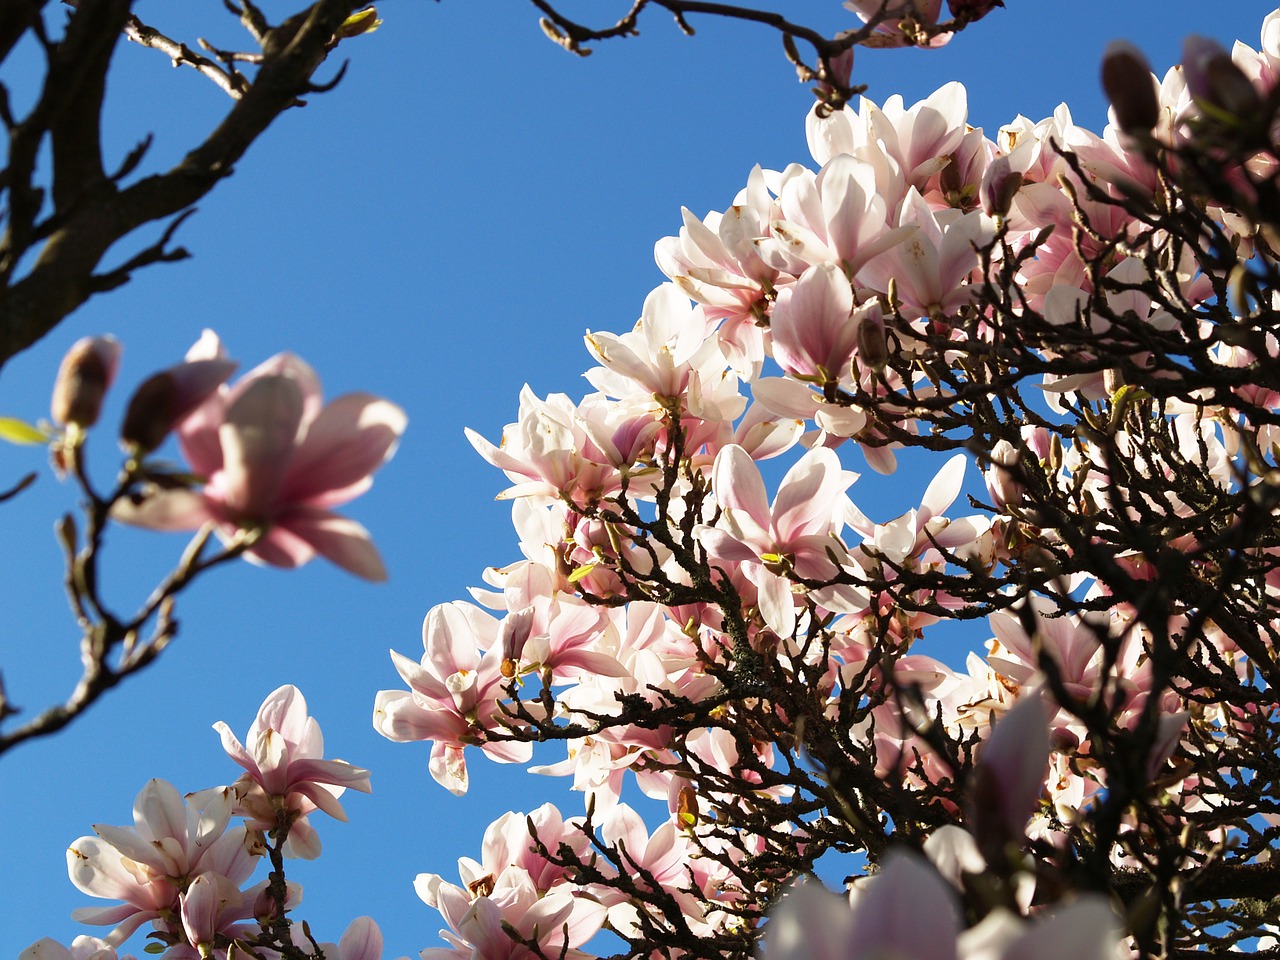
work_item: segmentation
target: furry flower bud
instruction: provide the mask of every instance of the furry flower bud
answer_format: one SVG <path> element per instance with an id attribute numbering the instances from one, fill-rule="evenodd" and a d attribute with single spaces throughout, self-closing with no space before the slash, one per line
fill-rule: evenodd
<path id="1" fill-rule="evenodd" d="M 1132 135 L 1151 133 L 1159 119 L 1160 109 L 1158 96 L 1148 60 L 1136 47 L 1124 41 L 1112 41 L 1104 53 L 1101 68 L 1102 87 L 1113 105 L 1118 126 L 1124 132 Z"/>
<path id="2" fill-rule="evenodd" d="M 1183 49 L 1183 66 L 1188 90 L 1197 101 L 1216 108 L 1232 118 L 1245 119 L 1256 115 L 1262 108 L 1261 98 L 1249 79 L 1222 46 L 1212 39 L 1196 35 L 1185 38 Z"/>
<path id="3" fill-rule="evenodd" d="M 131 397 L 121 428 L 121 442 L 146 454 L 157 448 L 173 428 L 194 410 L 231 376 L 237 365 L 232 361 L 219 358 L 186 362 L 153 375 L 141 384 Z"/>
<path id="4" fill-rule="evenodd" d="M 113 380 L 118 367 L 121 350 L 119 342 L 110 336 L 82 338 L 75 343 L 63 358 L 55 382 L 51 404 L 51 417 L 56 423 L 84 428 L 91 426 L 97 421 L 105 395 Z"/>

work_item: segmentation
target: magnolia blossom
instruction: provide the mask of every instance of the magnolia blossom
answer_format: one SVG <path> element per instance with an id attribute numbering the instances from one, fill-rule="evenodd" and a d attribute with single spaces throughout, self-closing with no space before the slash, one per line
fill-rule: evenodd
<path id="1" fill-rule="evenodd" d="M 742 448 L 731 444 L 718 453 L 713 470 L 713 487 L 724 510 L 719 525 L 698 527 L 699 536 L 715 562 L 741 564 L 742 574 L 757 587 L 760 611 L 765 623 L 780 636 L 787 637 L 796 629 L 795 598 L 791 576 L 828 578 L 837 571 L 827 554 L 841 525 L 848 501 L 844 491 L 858 476 L 844 472 L 833 451 L 821 448 L 807 452 L 785 476 L 770 507 L 758 468 Z"/>
<path id="2" fill-rule="evenodd" d="M 115 513 L 120 520 L 154 529 L 185 530 L 212 524 L 231 543 L 247 532 L 255 537 L 245 555 L 253 560 L 280 567 L 297 567 L 318 554 L 368 580 L 384 580 L 386 571 L 367 531 L 359 524 L 331 511 L 369 489 L 376 469 L 392 455 L 407 422 L 400 407 L 368 394 L 347 394 L 325 405 L 316 373 L 298 357 L 281 353 L 207 400 L 178 426 L 182 450 L 193 472 L 207 479 L 201 490 L 149 489 L 138 500 L 120 502 Z M 223 355 L 216 337 L 208 333 L 187 354 L 188 361 L 211 360 Z"/>
<path id="3" fill-rule="evenodd" d="M 68 872 L 75 886 L 94 897 L 125 901 L 117 907 L 81 908 L 72 915 L 82 923 L 115 926 L 105 939 L 110 946 L 118 946 L 146 921 L 170 921 L 180 908 L 180 897 L 194 878 L 207 874 L 220 877 L 237 889 L 252 873 L 257 857 L 248 853 L 243 826 L 228 831 L 235 796 L 229 788 L 195 794 L 188 806 L 171 784 L 152 779 L 136 797 L 133 828 L 95 824 L 95 836 L 80 837 L 67 851 Z"/>
<path id="4" fill-rule="evenodd" d="M 916 31 L 919 27 L 937 25 L 943 0 L 846 0 L 845 7 L 854 12 L 866 23 L 883 11 L 883 18 L 877 22 L 875 35 L 869 46 L 895 47 L 913 45 L 918 42 Z M 942 33 L 927 40 L 924 45 L 934 47 L 945 45 L 950 39 L 950 33 Z"/>
<path id="5" fill-rule="evenodd" d="M 43 938 L 22 951 L 18 956 L 18 960 L 137 960 L 131 954 L 120 958 L 113 946 L 98 938 L 82 935 L 75 938 L 69 948 L 50 938 Z"/>
<path id="6" fill-rule="evenodd" d="M 505 928 L 510 927 L 523 939 L 535 940 L 543 956 L 563 957 L 567 960 L 587 960 L 589 955 L 577 949 L 599 930 L 606 917 L 606 907 L 590 899 L 563 890 L 541 895 L 520 868 L 511 867 L 488 892 L 477 895 L 430 875 L 420 876 L 414 885 L 420 897 L 429 905 L 439 909 L 449 927 L 440 934 L 451 946 L 447 948 L 429 948 L 421 951 L 422 960 L 531 960 L 538 955 L 511 937 Z"/>
<path id="7" fill-rule="evenodd" d="M 469 784 L 464 750 L 467 745 L 479 745 L 488 756 L 502 762 L 523 762 L 532 755 L 530 743 L 487 738 L 486 731 L 500 727 L 503 719 L 499 703 L 504 682 L 502 644 L 497 642 L 495 620 L 473 605 L 458 603 L 439 605 L 428 614 L 423 627 L 424 656 L 417 663 L 393 651 L 391 655 L 398 672 L 410 687 L 409 691 L 380 690 L 375 703 L 374 726 L 384 736 L 394 741 L 433 740 L 430 770 L 436 781 L 457 795 L 465 794 Z"/>
<path id="8" fill-rule="evenodd" d="M 794 885 L 774 908 L 766 932 L 766 952 L 770 960 L 870 960 L 887 957 L 917 957 L 932 960 L 1020 960 L 1034 956 L 1038 960 L 1115 960 L 1120 943 L 1118 922 L 1103 898 L 1085 898 L 1055 910 L 1049 917 L 1028 923 L 1007 910 L 998 908 L 972 929 L 963 930 L 953 892 L 932 867 L 912 854 L 889 854 L 876 877 L 860 881 L 854 888 L 851 905 L 812 882 Z"/>
<path id="9" fill-rule="evenodd" d="M 288 818 L 289 834 L 286 849 L 294 855 L 312 859 L 320 853 L 320 842 L 308 820 L 308 814 L 318 809 L 343 822 L 347 818 L 337 798 L 348 788 L 370 793 L 369 772 L 340 760 L 323 760 L 323 738 L 318 723 L 307 714 L 306 701 L 296 687 L 285 685 L 270 694 L 262 704 L 243 745 L 222 720 L 214 724 L 227 754 L 246 771 L 235 784 L 236 812 L 249 818 L 256 828 L 269 831 L 279 828 L 282 816 Z"/>

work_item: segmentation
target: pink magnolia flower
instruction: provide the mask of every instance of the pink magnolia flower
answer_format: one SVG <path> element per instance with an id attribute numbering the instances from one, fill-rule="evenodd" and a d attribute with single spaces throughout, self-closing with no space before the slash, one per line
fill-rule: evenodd
<path id="1" fill-rule="evenodd" d="M 742 574 L 758 588 L 760 612 L 766 624 L 780 636 L 790 636 L 796 625 L 795 601 L 790 573 L 807 578 L 827 578 L 837 571 L 827 554 L 850 506 L 845 490 L 858 475 L 844 472 L 835 453 L 826 447 L 808 451 L 785 475 L 771 508 L 768 502 L 763 481 L 753 459 L 738 445 L 728 445 L 718 453 L 712 471 L 712 486 L 723 509 L 717 526 L 701 525 L 695 529 L 713 564 L 741 564 Z"/>
<path id="2" fill-rule="evenodd" d="M 839 266 L 834 263 L 824 263 L 807 269 L 797 283 L 781 293 L 770 318 L 775 358 L 786 372 L 798 378 L 821 385 L 836 384 L 848 374 L 857 343 L 857 332 L 864 314 L 862 310 L 856 312 L 851 285 Z"/>
<path id="3" fill-rule="evenodd" d="M 22 951 L 17 960 L 118 960 L 118 956 L 115 948 L 102 939 L 82 935 L 75 938 L 69 948 L 50 938 L 43 938 Z M 119 960 L 137 960 L 131 954 Z"/>
<path id="4" fill-rule="evenodd" d="M 116 925 L 104 940 L 113 947 L 122 943 L 143 923 L 173 916 L 181 893 L 193 878 L 208 873 L 219 875 L 235 887 L 251 876 L 257 859 L 246 848 L 244 827 L 226 831 L 232 812 L 233 795 L 228 788 L 194 794 L 188 806 L 173 786 L 162 780 L 151 780 L 138 795 L 134 805 L 134 828 L 95 824 L 95 836 L 80 837 L 67 850 L 68 873 L 75 887 L 94 897 L 125 901 L 114 907 L 76 909 L 72 917 L 78 921 L 98 925 Z"/>
<path id="5" fill-rule="evenodd" d="M 500 728 L 508 721 L 500 707 L 507 681 L 502 674 L 503 646 L 497 639 L 498 624 L 487 613 L 468 603 L 441 604 L 430 611 L 423 625 L 424 654 L 419 663 L 392 651 L 393 662 L 410 690 L 379 690 L 375 701 L 374 726 L 384 737 L 397 742 L 433 740 L 429 768 L 435 780 L 458 796 L 466 793 L 469 783 L 464 749 L 475 744 L 497 762 L 526 762 L 532 754 L 532 744 L 488 738 L 487 731 Z"/>
<path id="6" fill-rule="evenodd" d="M 846 0 L 845 7 L 855 13 L 866 23 L 883 13 L 883 18 L 878 21 L 872 38 L 868 45 L 883 47 L 898 47 L 917 44 L 917 36 L 912 27 L 933 26 L 937 24 L 941 13 L 941 0 Z M 925 41 L 924 46 L 935 48 L 946 44 L 950 39 L 951 33 L 941 33 Z"/>
<path id="7" fill-rule="evenodd" d="M 371 917 L 361 916 L 351 922 L 337 944 L 323 942 L 319 945 L 325 958 L 332 960 L 381 960 L 384 941 L 383 935 L 377 924 Z M 301 924 L 294 924 L 291 929 L 296 945 L 306 952 L 310 952 L 312 947 L 305 937 Z"/>
<path id="8" fill-rule="evenodd" d="M 724 214 L 711 213 L 704 222 L 686 208 L 682 208 L 683 225 L 678 236 L 666 237 L 654 246 L 659 267 L 692 299 L 705 306 L 712 315 L 739 318 L 751 316 L 753 308 L 762 302 L 778 272 L 757 256 L 753 239 L 766 233 L 772 204 L 761 169 L 757 164 L 751 174 L 743 201 Z"/>
<path id="9" fill-rule="evenodd" d="M 914 227 L 893 228 L 887 222 L 892 218 L 891 199 L 901 187 L 892 173 L 863 158 L 841 153 L 831 158 L 816 176 L 807 172 L 790 178 L 782 188 L 779 203 L 781 217 L 772 223 L 773 239 L 759 243 L 761 254 L 780 268 L 788 267 L 798 275 L 811 265 L 838 262 L 850 277 L 875 256 L 914 233 Z"/>
<path id="10" fill-rule="evenodd" d="M 571 870 L 566 864 L 552 862 L 539 848 L 554 854 L 566 845 L 577 856 L 586 857 L 590 840 L 582 828 L 583 818 L 564 819 L 558 808 L 548 802 L 530 813 L 507 812 L 488 826 L 484 835 L 480 862 L 468 857 L 459 858 L 458 865 L 463 885 L 475 896 L 494 891 L 506 871 L 515 867 L 542 894 L 571 882 Z"/>
<path id="11" fill-rule="evenodd" d="M 902 244 L 892 247 L 867 265 L 858 279 L 877 291 L 887 292 L 891 281 L 895 284 L 903 315 L 908 317 L 947 316 L 971 300 L 975 289 L 969 285 L 969 276 L 979 264 L 978 250 L 988 240 L 990 225 L 978 211 L 956 216 L 958 211 L 933 212 L 915 187 L 910 187 L 900 212 L 900 226 L 915 225 L 918 230 Z"/>
<path id="12" fill-rule="evenodd" d="M 705 925 L 706 903 L 717 898 L 717 881 L 726 879 L 713 858 L 700 855 L 698 846 L 689 832 L 682 830 L 674 819 L 662 823 L 651 833 L 638 813 L 626 804 L 620 803 L 610 811 L 599 829 L 602 839 L 613 848 L 623 851 L 623 868 L 632 874 L 638 887 L 645 890 L 652 882 L 677 901 L 692 929 L 712 933 Z M 615 890 L 603 890 L 600 896 L 609 909 L 608 919 L 611 927 L 623 936 L 638 937 L 642 935 L 640 898 L 629 898 Z M 701 895 L 691 892 L 691 885 L 696 885 Z"/>
<path id="13" fill-rule="evenodd" d="M 812 881 L 793 887 L 772 910 L 767 928 L 768 954 L 772 960 L 868 960 L 887 957 L 967 960 L 1115 960 L 1121 940 L 1118 922 L 1104 898 L 1089 897 L 1058 907 L 1031 924 L 1005 908 L 995 910 L 974 928 L 963 931 L 953 894 L 938 872 L 914 854 L 890 853 L 877 876 L 859 882 L 854 890 L 852 906 Z"/>
<path id="14" fill-rule="evenodd" d="M 224 721 L 213 725 L 221 737 L 224 750 L 246 771 L 233 786 L 237 800 L 237 812 L 251 819 L 257 829 L 270 830 L 277 827 L 282 810 L 290 816 L 291 824 L 286 849 L 294 855 L 313 860 L 321 846 L 306 817 L 317 808 L 344 822 L 347 818 L 337 798 L 348 788 L 371 793 L 368 771 L 340 760 L 323 760 L 323 739 L 318 723 L 307 714 L 306 701 L 297 688 L 287 684 L 275 690 L 263 703 L 248 733 L 247 744 L 242 745 Z"/>
<path id="15" fill-rule="evenodd" d="M 423 960 L 534 960 L 539 955 L 513 939 L 506 931 L 509 926 L 521 938 L 538 942 L 540 956 L 574 960 L 587 960 L 589 955 L 576 948 L 591 938 L 600 928 L 606 918 L 606 908 L 593 900 L 560 890 L 542 896 L 520 868 L 512 867 L 505 872 L 488 895 L 478 895 L 428 874 L 420 875 L 415 882 L 415 888 L 424 902 L 440 911 L 450 929 L 441 931 L 441 936 L 452 946 L 424 949 L 420 954 Z"/>
<path id="16" fill-rule="evenodd" d="M 297 567 L 319 554 L 351 572 L 370 580 L 384 580 L 387 573 L 366 529 L 330 509 L 353 499 L 371 487 L 372 475 L 393 453 L 407 422 L 404 412 L 394 404 L 365 393 L 346 394 L 325 405 L 316 373 L 298 357 L 285 353 L 268 360 L 232 386 L 212 396 L 178 427 L 182 449 L 193 471 L 207 479 L 202 490 L 149 490 L 139 501 L 118 504 L 118 519 L 152 529 L 185 530 L 213 523 L 224 538 L 232 541 L 246 531 L 261 531 L 246 556 L 258 562 L 286 568 Z M 210 359 L 222 353 L 216 337 L 207 334 L 187 355 L 188 360 Z"/>

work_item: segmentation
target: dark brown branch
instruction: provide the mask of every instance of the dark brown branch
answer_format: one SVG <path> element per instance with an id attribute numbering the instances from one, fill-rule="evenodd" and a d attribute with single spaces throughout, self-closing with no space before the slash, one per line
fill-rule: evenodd
<path id="1" fill-rule="evenodd" d="M 73 22 L 92 23 L 106 32 L 88 38 L 88 27 L 80 28 L 57 46 L 44 98 L 11 138 L 10 171 L 10 223 L 0 250 L 0 279 L 11 280 L 7 290 L 0 290 L 0 364 L 44 335 L 102 286 L 94 272 L 107 249 L 142 225 L 180 213 L 209 192 L 280 115 L 298 102 L 298 97 L 317 88 L 311 79 L 333 45 L 335 34 L 350 13 L 361 5 L 353 0 L 320 0 L 266 33 L 261 68 L 218 127 L 171 171 L 146 178 L 121 191 L 113 187 L 101 171 L 96 135 L 96 96 L 90 95 L 68 115 L 62 108 L 64 98 L 72 96 L 61 80 L 76 60 L 94 68 L 79 75 L 79 86 L 100 91 L 109 52 L 124 25 L 128 4 L 122 0 L 86 2 L 73 13 Z M 33 184 L 36 150 L 47 130 L 55 141 L 55 184 L 59 184 L 57 211 L 33 268 L 14 283 L 11 276 L 38 229 L 35 220 L 41 197 Z M 75 138 L 89 131 L 91 144 L 77 148 Z M 105 29 L 108 12 L 118 24 L 115 34 Z M 115 271 L 112 282 L 128 279 Z"/>

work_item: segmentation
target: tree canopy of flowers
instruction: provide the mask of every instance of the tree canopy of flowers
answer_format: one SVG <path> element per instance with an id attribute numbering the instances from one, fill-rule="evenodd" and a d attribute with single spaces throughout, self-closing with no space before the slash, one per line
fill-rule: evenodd
<path id="1" fill-rule="evenodd" d="M 466 793 L 469 761 L 530 762 L 539 743 L 561 752 L 535 772 L 571 778 L 584 807 L 508 813 L 492 825 L 456 880 L 424 872 L 415 890 L 441 914 L 447 946 L 424 949 L 423 960 L 581 960 L 610 951 L 620 958 L 1031 957 L 1195 957 L 1248 949 L 1276 956 L 1280 820 L 1280 434 L 1280 9 L 1262 22 L 1259 49 L 1188 38 L 1182 63 L 1158 79 L 1134 46 L 1114 44 L 1100 67 L 1113 118 L 1100 135 L 1076 125 L 1065 106 L 1040 121 L 1017 117 L 993 133 L 969 126 L 965 87 L 951 82 L 920 102 L 849 100 L 846 52 L 824 47 L 810 77 L 831 93 L 805 119 L 811 162 L 753 171 L 720 212 L 683 212 L 681 229 L 655 246 L 666 281 L 647 296 L 630 331 L 587 333 L 589 395 L 524 393 L 499 442 L 471 432 L 476 452 L 503 473 L 521 556 L 488 568 L 469 599 L 435 605 L 424 619 L 421 652 L 391 654 L 403 686 L 376 694 L 372 725 L 391 741 L 429 742 L 429 772 L 445 790 Z M 114 374 L 118 349 L 109 339 L 78 344 L 57 379 L 55 456 L 87 493 L 93 516 L 72 588 L 103 649 L 121 649 L 121 677 L 164 647 L 168 604 L 197 572 L 234 557 L 293 567 L 319 555 L 369 580 L 385 575 L 367 532 L 331 510 L 365 491 L 406 425 L 399 407 L 362 393 L 323 404 L 315 374 L 295 356 L 275 357 L 229 387 L 233 366 L 210 334 L 176 367 L 138 389 L 123 430 L 129 456 L 114 493 L 95 493 L 78 454 Z M 75 886 L 119 905 L 80 911 L 105 937 L 34 944 L 24 957 L 109 960 L 140 926 L 171 960 L 239 956 L 376 960 L 382 945 L 372 920 L 357 920 L 338 944 L 321 944 L 298 922 L 285 856 L 318 857 L 317 811 L 342 819 L 341 791 L 370 789 L 367 770 L 329 759 L 299 691 L 285 686 L 269 696 L 243 743 L 221 722 L 222 746 L 244 772 L 234 784 L 188 795 L 155 780 L 137 796 L 133 827 L 97 826 L 67 852 Z M 105 523 L 199 530 L 182 565 L 133 621 L 107 612 L 90 575 Z M 852 2 L 872 43 L 938 45 L 993 4 L 951 1 L 952 27 L 940 21 L 941 0 Z M 859 470 L 931 474 L 920 503 L 893 517 L 859 509 Z M 956 623 L 987 640 L 961 664 L 921 649 Z M 175 431 L 190 471 L 161 470 L 150 453 Z M 545 29 L 571 50 L 589 37 L 549 9 Z M 820 891 L 816 874 L 848 875 L 849 903 Z M 249 885 L 264 856 L 270 877 Z"/>

